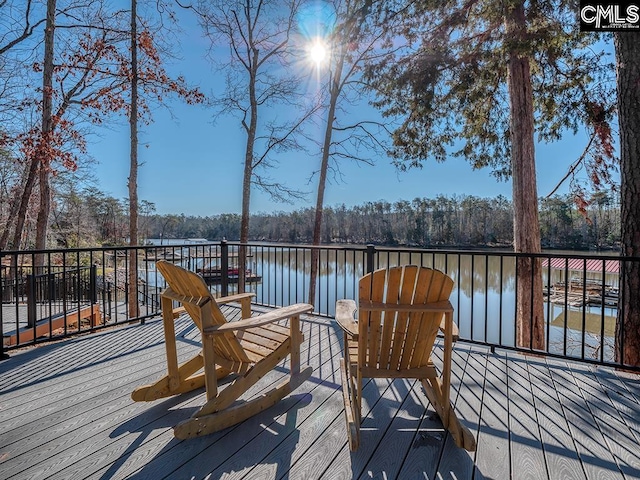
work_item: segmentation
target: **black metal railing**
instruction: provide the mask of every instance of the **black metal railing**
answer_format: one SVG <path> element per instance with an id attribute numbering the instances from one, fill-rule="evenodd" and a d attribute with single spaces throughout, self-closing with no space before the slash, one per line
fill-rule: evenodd
<path id="1" fill-rule="evenodd" d="M 0 252 L 2 263 L 2 310 L 0 314 L 4 352 L 20 346 L 119 323 L 145 320 L 158 314 L 160 293 L 165 285 L 155 266 L 157 259 L 168 260 L 200 273 L 216 296 L 237 292 L 241 271 L 240 252 L 246 255 L 245 290 L 256 293 L 254 303 L 265 306 L 276 306 L 308 301 L 312 251 L 317 250 L 318 268 L 313 303 L 316 314 L 332 317 L 336 299 L 357 297 L 358 279 L 368 271 L 405 264 L 415 264 L 439 269 L 451 276 L 455 285 L 451 298 L 462 340 L 497 347 L 615 366 L 626 366 L 617 360 L 615 343 L 618 305 L 622 300 L 620 293 L 620 273 L 625 265 L 638 264 L 639 258 L 624 258 L 614 255 L 587 255 L 547 252 L 537 255 L 526 255 L 505 251 L 471 251 L 395 248 L 372 246 L 320 246 L 255 243 L 245 245 L 225 241 L 213 243 L 182 243 L 174 245 L 18 252 Z M 518 271 L 523 260 L 538 263 L 542 278 L 544 341 L 543 347 L 518 343 L 516 326 Z M 66 318 L 80 312 L 87 304 L 99 310 L 99 321 L 66 322 Z M 132 316 L 129 282 L 131 263 L 135 265 L 137 315 Z M 44 264 L 32 270 L 38 253 L 44 254 Z M 63 327 L 53 328 L 60 314 L 64 317 Z M 16 332 L 33 331 L 22 339 Z M 42 324 L 51 326 L 42 334 Z M 533 325 L 533 317 L 524 319 Z"/>

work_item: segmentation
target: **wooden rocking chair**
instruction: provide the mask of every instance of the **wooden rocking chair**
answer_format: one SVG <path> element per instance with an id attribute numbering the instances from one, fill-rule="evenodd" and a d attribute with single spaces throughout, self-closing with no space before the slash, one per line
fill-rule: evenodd
<path id="1" fill-rule="evenodd" d="M 154 384 L 140 387 L 133 391 L 132 399 L 136 401 L 148 401 L 183 393 L 205 386 L 207 401 L 191 418 L 178 424 L 174 429 L 174 435 L 181 439 L 208 434 L 238 423 L 273 405 L 290 393 L 311 376 L 312 367 L 300 368 L 300 346 L 302 339 L 300 328 L 300 314 L 313 311 L 313 306 L 308 304 L 297 304 L 275 310 L 252 318 L 250 301 L 253 294 L 249 293 L 214 299 L 202 276 L 163 260 L 157 262 L 157 267 L 169 286 L 162 294 L 161 302 L 165 339 L 168 373 Z M 174 321 L 185 310 L 201 331 L 203 350 L 182 365 L 178 366 Z M 249 401 L 235 401 L 263 376 L 290 355 L 290 378 L 268 391 Z M 230 302 L 241 302 L 242 320 L 228 322 L 217 305 Z M 239 375 L 223 389 L 218 389 L 218 380 L 231 373 Z M 289 318 L 289 327 L 275 323 Z M 184 307 L 173 309 L 173 302 L 179 302 Z M 204 368 L 203 373 L 196 373 Z"/>
<path id="2" fill-rule="evenodd" d="M 339 300 L 336 305 L 336 320 L 345 333 L 345 358 L 341 359 L 343 394 L 350 449 L 355 451 L 359 445 L 363 378 L 412 378 L 419 379 L 431 404 L 459 447 L 473 452 L 476 447 L 475 438 L 456 416 L 450 401 L 450 386 L 452 346 L 458 335 L 453 319 L 453 307 L 448 300 L 454 284 L 451 278 L 438 270 L 410 265 L 379 270 L 361 277 L 359 284 L 359 306 L 352 300 Z M 439 330 L 444 333 L 444 357 L 441 377 L 430 357 Z M 359 309 L 359 318 L 355 320 L 354 315 Z"/>

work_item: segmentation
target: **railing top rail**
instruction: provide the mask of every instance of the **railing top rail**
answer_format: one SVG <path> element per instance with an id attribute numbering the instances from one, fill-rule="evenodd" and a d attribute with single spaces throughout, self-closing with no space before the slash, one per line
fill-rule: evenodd
<path id="1" fill-rule="evenodd" d="M 384 252 L 436 253 L 443 254 L 478 255 L 538 258 L 577 258 L 605 260 L 618 260 L 623 259 L 633 261 L 640 261 L 640 257 L 623 257 L 618 253 L 607 254 L 582 251 L 570 252 L 547 250 L 540 253 L 521 253 L 501 248 L 487 248 L 483 249 L 465 248 L 445 248 L 436 246 L 428 247 L 392 246 L 372 245 L 377 253 Z M 330 250 L 345 250 L 366 251 L 369 245 L 333 244 L 325 244 L 319 245 L 270 242 L 251 242 L 243 243 L 236 241 L 227 241 L 228 245 L 240 246 L 274 248 L 296 248 Z"/>
<path id="2" fill-rule="evenodd" d="M 615 260 L 640 261 L 640 257 L 624 257 L 617 253 L 605 254 L 600 252 L 596 255 L 592 252 L 566 252 L 549 250 L 538 253 L 518 253 L 502 248 L 491 249 L 459 248 L 445 248 L 436 246 L 424 247 L 370 245 L 332 244 L 315 245 L 272 242 L 252 242 L 242 243 L 238 241 L 226 241 L 226 245 L 235 246 L 274 248 L 281 248 L 338 251 L 356 251 L 363 252 L 372 246 L 377 253 L 387 252 L 400 253 L 404 252 L 419 253 L 435 253 L 453 255 L 478 255 L 512 257 L 543 258 L 578 258 L 604 260 Z M 63 254 L 68 255 L 85 253 L 98 254 L 102 252 L 107 253 L 116 251 L 147 250 L 188 248 L 220 247 L 224 241 L 213 241 L 205 243 L 182 243 L 158 245 L 120 246 L 107 246 L 88 248 L 51 249 L 37 250 L 0 250 L 0 257 L 32 255 L 43 254 L 48 255 Z"/>

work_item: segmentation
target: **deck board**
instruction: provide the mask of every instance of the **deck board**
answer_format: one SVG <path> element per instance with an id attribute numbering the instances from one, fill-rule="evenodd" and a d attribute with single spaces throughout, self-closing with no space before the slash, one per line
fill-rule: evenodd
<path id="1" fill-rule="evenodd" d="M 478 439 L 478 451 L 470 453 L 455 447 L 416 381 L 375 379 L 364 384 L 361 447 L 356 453 L 348 450 L 340 382 L 339 362 L 342 338 L 331 319 L 305 316 L 302 323 L 305 339 L 300 359 L 314 368 L 313 376 L 279 404 L 240 424 L 204 437 L 179 442 L 173 437 L 172 426 L 189 416 L 205 400 L 202 391 L 149 403 L 132 402 L 130 391 L 161 376 L 165 368 L 161 321 L 149 319 L 145 325 L 130 325 L 19 351 L 0 364 L 0 478 L 172 479 L 176 478 L 273 479 L 440 478 L 613 479 L 640 479 L 640 377 L 606 368 L 513 353 L 457 342 L 452 360 L 452 403 L 462 421 Z M 197 332 L 187 318 L 177 320 L 179 357 L 186 358 L 199 348 Z M 264 377 L 247 395 L 255 394 L 288 374 L 286 362 Z M 229 314 L 238 315 L 235 307 L 225 307 Z"/>
<path id="2" fill-rule="evenodd" d="M 497 355 L 487 355 L 487 369 L 484 378 L 480 432 L 477 438 L 478 448 L 476 465 L 486 478 L 500 478 L 504 473 L 510 471 L 509 441 L 509 403 L 504 401 L 505 399 L 502 393 L 507 391 L 507 380 L 506 363 Z"/>
<path id="3" fill-rule="evenodd" d="M 578 454 L 587 479 L 619 479 L 624 478 L 612 454 L 608 447 L 597 423 L 583 397 L 583 381 L 580 386 L 576 385 L 574 378 L 566 362 L 552 360 L 547 362 L 552 367 L 548 370 L 558 392 L 565 417 L 568 423 L 572 438 L 574 439 Z"/>
<path id="4" fill-rule="evenodd" d="M 542 436 L 539 422 L 545 420 L 536 415 L 532 385 L 526 358 L 519 355 L 509 353 L 507 380 L 509 395 L 508 407 L 511 472 L 518 472 L 518 478 L 525 480 L 541 480 L 549 477 L 545 460 Z"/>
<path id="5" fill-rule="evenodd" d="M 488 349 L 472 347 L 466 350 L 466 355 L 458 356 L 460 346 L 456 345 L 452 361 L 455 369 L 461 368 L 460 384 L 451 382 L 458 391 L 454 405 L 457 414 L 463 423 L 466 423 L 473 435 L 478 439 L 480 432 L 482 405 L 482 399 Z M 443 441 L 444 445 L 442 454 L 436 468 L 436 473 L 428 479 L 441 478 L 472 479 L 475 472 L 480 472 L 476 465 L 477 457 L 479 452 L 467 452 L 456 447 L 452 437 L 443 431 Z"/>
<path id="6" fill-rule="evenodd" d="M 419 398 L 427 408 L 420 423 L 414 442 L 405 459 L 402 468 L 399 473 L 399 478 L 422 478 L 433 479 L 444 450 L 446 438 L 442 424 L 432 407 L 421 389 Z M 460 406 L 457 402 L 461 389 L 460 387 L 466 365 L 467 354 L 459 356 L 454 356 L 452 363 L 452 383 L 451 400 L 461 421 L 466 422 L 459 411 Z M 469 350 L 469 345 L 458 344 L 458 348 L 462 351 L 464 346 Z M 469 463 L 469 458 L 467 454 L 464 462 Z"/>
<path id="7" fill-rule="evenodd" d="M 525 361 L 525 367 L 530 380 L 535 417 L 535 421 L 539 428 L 547 474 L 549 479 L 568 479 L 582 480 L 586 478 L 575 448 L 575 443 L 571 435 L 567 421 L 563 413 L 563 409 L 546 363 L 541 357 L 527 357 Z"/>
<path id="8" fill-rule="evenodd" d="M 569 372 L 573 374 L 574 385 L 578 386 L 585 405 L 600 431 L 607 447 L 625 478 L 640 478 L 640 445 L 634 433 L 623 420 L 613 401 L 587 368 L 574 364 L 569 366 Z"/>

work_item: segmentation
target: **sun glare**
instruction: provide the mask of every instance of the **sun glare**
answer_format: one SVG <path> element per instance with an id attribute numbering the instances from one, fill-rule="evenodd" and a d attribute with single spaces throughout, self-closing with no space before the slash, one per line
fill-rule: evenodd
<path id="1" fill-rule="evenodd" d="M 317 38 L 309 48 L 309 56 L 311 60 L 316 66 L 320 66 L 327 60 L 328 56 L 328 52 L 327 47 L 323 41 Z"/>

